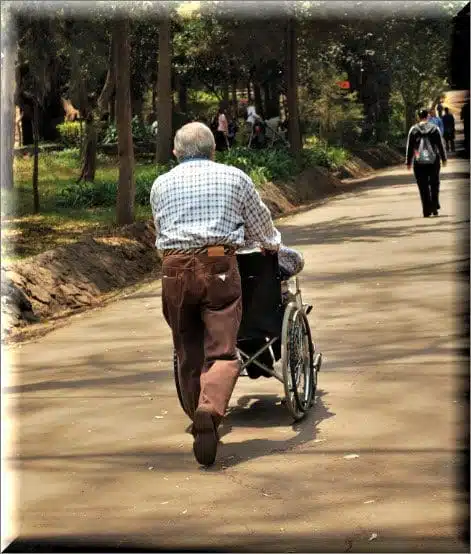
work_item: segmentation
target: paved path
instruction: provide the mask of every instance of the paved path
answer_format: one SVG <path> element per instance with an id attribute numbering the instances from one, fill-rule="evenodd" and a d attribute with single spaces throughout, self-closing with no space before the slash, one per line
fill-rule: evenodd
<path id="1" fill-rule="evenodd" d="M 459 539 L 460 494 L 455 485 L 460 461 L 457 450 L 465 412 L 459 381 L 467 370 L 457 313 L 466 309 L 458 272 L 468 264 L 463 242 L 469 219 L 469 167 L 465 161 L 451 160 L 442 177 L 441 214 L 439 218 L 422 219 L 418 193 L 411 175 L 401 168 L 391 169 L 366 182 L 362 190 L 340 196 L 315 209 L 284 220 L 281 225 L 286 242 L 302 250 L 307 260 L 301 283 L 305 299 L 315 306 L 309 320 L 324 358 L 316 404 L 307 420 L 293 427 L 281 402 L 282 388 L 278 381 L 239 379 L 227 419 L 216 466 L 209 470 L 199 469 L 193 458 L 187 420 L 176 401 L 171 364 L 171 338 L 161 315 L 158 282 L 107 307 L 74 319 L 71 324 L 12 352 L 11 386 L 4 397 L 14 418 L 11 459 L 13 474 L 19 488 L 14 497 L 18 511 L 17 535 L 46 540 L 61 538 L 76 545 L 86 541 L 105 544 L 105 548 L 135 546 L 181 550 L 273 552 L 414 551 L 466 551 Z"/>

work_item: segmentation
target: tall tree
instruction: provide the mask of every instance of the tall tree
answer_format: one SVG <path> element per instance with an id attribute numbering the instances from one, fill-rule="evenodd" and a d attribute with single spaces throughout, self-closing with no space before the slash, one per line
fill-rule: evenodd
<path id="1" fill-rule="evenodd" d="M 158 77 L 157 88 L 158 100 L 157 109 L 159 126 L 158 127 L 156 158 L 156 163 L 166 163 L 171 159 L 172 145 L 172 89 L 171 44 L 171 25 L 169 13 L 162 15 L 159 27 Z"/>
<path id="2" fill-rule="evenodd" d="M 15 67 L 18 47 L 16 37 L 14 34 L 15 25 L 11 24 L 11 13 L 5 12 L 2 16 L 1 24 L 2 28 L 1 38 L 2 46 L 1 73 L 2 71 L 2 114 L 1 153 L 1 186 L 3 189 L 12 190 L 14 185 L 13 174 L 13 155 L 16 111 L 15 108 Z"/>
<path id="3" fill-rule="evenodd" d="M 131 122 L 132 118 L 130 80 L 130 50 L 129 19 L 119 18 L 114 23 L 114 40 L 116 47 L 116 99 L 116 111 L 118 138 L 119 172 L 119 177 L 116 210 L 117 216 L 117 223 L 121 225 L 133 223 L 134 217 L 135 183 L 134 176 L 134 155 Z"/>
<path id="4" fill-rule="evenodd" d="M 286 80 L 288 116 L 288 136 L 290 144 L 290 148 L 293 155 L 299 160 L 302 150 L 302 145 L 299 121 L 297 89 L 297 45 L 296 22 L 294 18 L 289 17 L 286 27 Z"/>

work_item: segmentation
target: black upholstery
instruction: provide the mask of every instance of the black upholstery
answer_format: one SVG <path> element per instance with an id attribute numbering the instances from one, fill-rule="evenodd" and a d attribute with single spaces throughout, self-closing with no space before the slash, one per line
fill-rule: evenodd
<path id="1" fill-rule="evenodd" d="M 239 340 L 244 339 L 261 339 L 279 337 L 281 333 L 282 322 L 284 309 L 282 303 L 281 284 L 277 253 L 256 253 L 237 255 L 242 287 L 243 314 L 238 336 Z"/>

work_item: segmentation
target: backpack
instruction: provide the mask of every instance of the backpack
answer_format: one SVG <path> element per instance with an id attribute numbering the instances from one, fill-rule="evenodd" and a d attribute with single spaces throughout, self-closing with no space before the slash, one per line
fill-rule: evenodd
<path id="1" fill-rule="evenodd" d="M 414 160 L 416 164 L 423 165 L 431 165 L 436 162 L 437 154 L 431 143 L 429 138 L 428 133 L 424 133 L 419 131 L 420 137 L 418 148 L 414 151 Z"/>

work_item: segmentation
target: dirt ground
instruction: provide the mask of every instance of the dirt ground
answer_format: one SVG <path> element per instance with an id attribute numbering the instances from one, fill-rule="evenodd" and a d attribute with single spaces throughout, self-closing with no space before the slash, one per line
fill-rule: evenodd
<path id="1" fill-rule="evenodd" d="M 173 380 L 171 336 L 161 314 L 159 281 L 155 281 L 104 308 L 73 317 L 68 324 L 39 339 L 4 349 L 4 361 L 9 362 L 2 402 L 2 435 L 11 439 L 4 454 L 9 487 L 5 491 L 10 528 L 3 540 L 19 538 L 8 551 L 61 550 L 85 547 L 106 550 L 274 552 L 469 552 L 462 533 L 467 516 L 463 466 L 469 411 L 468 338 L 463 322 L 470 309 L 465 300 L 469 284 L 469 162 L 452 159 L 442 175 L 440 217 L 422 219 L 417 189 L 411 174 L 401 167 L 383 171 L 351 193 L 338 194 L 313 208 L 278 222 L 286 243 L 302 251 L 307 261 L 300 280 L 305 301 L 315 305 L 309 319 L 315 340 L 325 357 L 315 404 L 306 420 L 293 426 L 282 401 L 282 388 L 278 381 L 239 379 L 222 432 L 222 442 L 214 468 L 200 469 L 193 458 L 187 420 L 177 401 Z"/>

